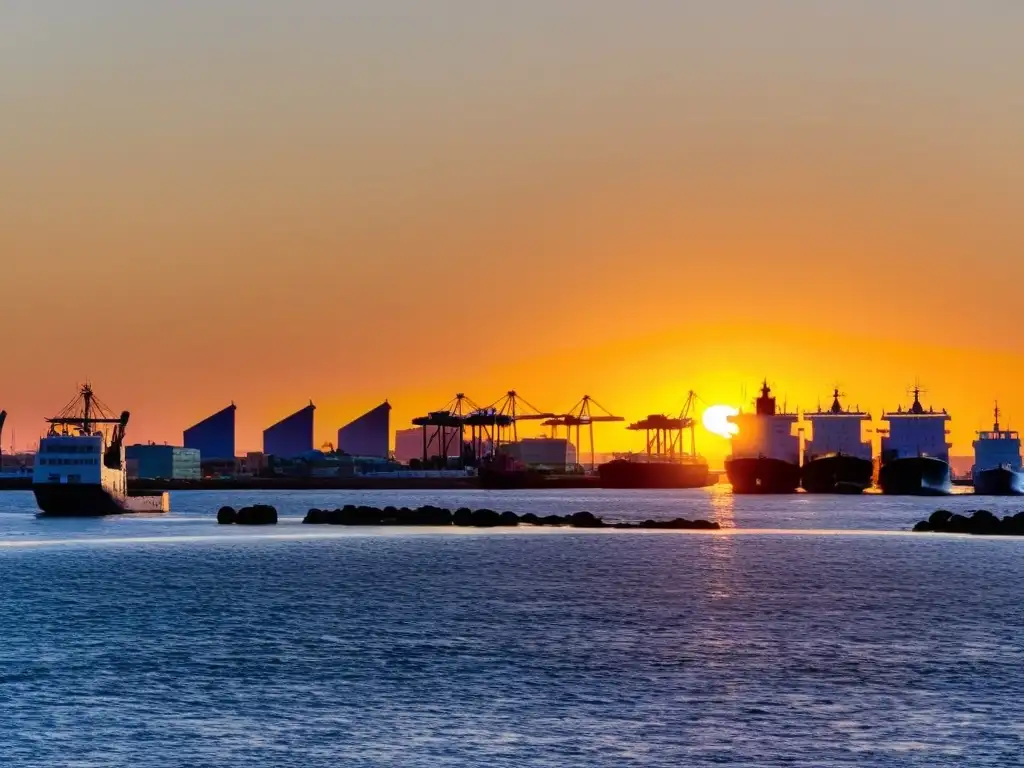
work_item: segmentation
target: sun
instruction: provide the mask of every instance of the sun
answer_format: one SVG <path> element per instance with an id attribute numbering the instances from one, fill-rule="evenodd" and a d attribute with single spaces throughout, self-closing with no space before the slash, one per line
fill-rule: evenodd
<path id="1" fill-rule="evenodd" d="M 702 417 L 702 424 L 707 431 L 728 439 L 737 434 L 739 430 L 737 425 L 727 420 L 729 417 L 740 413 L 735 407 L 727 405 L 713 405 L 706 408 Z"/>

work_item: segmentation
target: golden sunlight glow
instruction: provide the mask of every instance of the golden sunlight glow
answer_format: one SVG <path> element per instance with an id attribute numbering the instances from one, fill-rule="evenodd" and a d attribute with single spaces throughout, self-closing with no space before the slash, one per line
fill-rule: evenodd
<path id="1" fill-rule="evenodd" d="M 739 432 L 738 425 L 728 421 L 728 417 L 738 414 L 738 409 L 728 405 L 714 405 L 709 407 L 703 412 L 702 422 L 705 429 L 712 433 L 728 439 Z"/>

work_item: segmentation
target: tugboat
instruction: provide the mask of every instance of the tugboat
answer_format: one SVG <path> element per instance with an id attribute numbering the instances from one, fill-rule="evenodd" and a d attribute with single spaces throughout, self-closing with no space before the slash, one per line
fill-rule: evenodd
<path id="1" fill-rule="evenodd" d="M 871 444 L 862 439 L 861 423 L 871 419 L 869 413 L 845 409 L 840 404 L 840 394 L 837 387 L 833 393 L 833 403 L 829 409 L 804 414 L 804 418 L 812 424 L 812 438 L 805 446 L 801 480 L 804 490 L 813 493 L 860 493 L 871 485 L 873 469 Z"/>
<path id="2" fill-rule="evenodd" d="M 770 493 L 795 493 L 800 483 L 799 438 L 792 434 L 792 427 L 798 419 L 798 414 L 776 410 L 776 402 L 765 379 L 755 406 L 755 413 L 730 416 L 729 421 L 737 425 L 739 432 L 732 437 L 732 454 L 725 462 L 725 470 L 734 492 L 739 494 Z"/>
<path id="3" fill-rule="evenodd" d="M 973 443 L 975 458 L 972 473 L 975 494 L 988 495 L 1024 495 L 1024 479 L 1021 474 L 1022 465 L 1021 456 L 1021 441 L 1018 431 L 1001 430 L 999 421 L 1000 411 L 997 402 L 994 411 L 994 423 L 992 431 L 983 431 L 978 433 L 978 439 Z"/>
<path id="4" fill-rule="evenodd" d="M 89 384 L 82 387 L 78 395 L 58 416 L 46 420 L 49 425 L 48 434 L 41 439 L 34 467 L 32 485 L 40 516 L 90 517 L 135 512 L 168 512 L 168 493 L 128 494 L 123 441 L 130 414 L 126 410 L 118 417 L 113 417 L 94 395 Z"/>
<path id="5" fill-rule="evenodd" d="M 888 433 L 882 437 L 878 483 L 883 493 L 901 495 L 945 495 L 951 492 L 952 482 L 946 424 L 950 417 L 947 412 L 924 408 L 920 401 L 921 388 L 916 387 L 912 390 L 914 399 L 910 408 L 905 411 L 900 408 L 895 412 L 883 413 L 882 419 L 889 423 Z"/>

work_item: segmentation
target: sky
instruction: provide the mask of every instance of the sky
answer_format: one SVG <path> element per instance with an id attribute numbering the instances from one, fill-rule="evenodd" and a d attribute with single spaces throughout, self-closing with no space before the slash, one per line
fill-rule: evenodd
<path id="1" fill-rule="evenodd" d="M 4 0 L 0 15 L 0 323 L 4 331 L 0 405 L 10 413 L 3 446 L 27 447 L 85 378 L 114 409 L 133 411 L 130 439 L 180 443 L 182 429 L 233 400 L 238 406 L 238 448 L 259 449 L 261 429 L 314 399 L 319 441 L 332 439 L 338 426 L 387 398 L 397 427 L 462 391 L 484 405 L 513 387 L 544 410 L 565 411 L 585 393 L 629 420 L 680 410 L 691 388 L 706 403 L 746 404 L 764 376 L 791 408 L 826 404 L 833 385 L 874 414 L 909 402 L 907 387 L 921 381 L 927 404 L 949 409 L 954 453 L 966 453 L 997 397 L 1011 425 L 1024 425 L 1024 339 L 1019 332 L 1024 248 L 1024 46 L 1024 5 L 1013 0 L 656 1 L 322 0 Z M 598 451 L 636 447 L 636 438 L 618 425 L 598 429 Z M 698 448 L 715 460 L 729 450 L 725 441 L 701 434 Z"/>

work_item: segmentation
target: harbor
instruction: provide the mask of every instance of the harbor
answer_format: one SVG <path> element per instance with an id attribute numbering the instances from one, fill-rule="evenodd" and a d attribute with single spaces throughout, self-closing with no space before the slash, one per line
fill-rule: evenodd
<path id="1" fill-rule="evenodd" d="M 265 453 L 227 459 L 234 452 L 235 404 L 183 432 L 184 447 L 126 443 L 129 411 L 116 415 L 102 404 L 87 383 L 57 416 L 45 419 L 48 429 L 31 461 L 0 476 L 0 490 L 32 490 L 42 515 L 69 516 L 168 511 L 170 491 L 283 491 L 522 490 L 699 489 L 725 481 L 730 493 L 742 495 L 830 494 L 947 495 L 966 481 L 953 479 L 946 425 L 951 415 L 922 402 L 922 388 L 912 387 L 910 405 L 882 412 L 877 456 L 864 428 L 872 421 L 871 413 L 844 405 L 839 387 L 833 389 L 831 407 L 802 412 L 779 406 L 766 377 L 751 408 L 717 413 L 690 390 L 677 415 L 653 414 L 625 425 L 626 431 L 644 436 L 644 450 L 597 459 L 595 431 L 626 422 L 587 394 L 565 413 L 537 409 L 513 390 L 491 405 L 481 406 L 460 392 L 442 408 L 412 420 L 412 429 L 395 433 L 396 450 L 390 447 L 390 403 L 385 402 L 338 430 L 338 445 L 312 450 L 315 404 L 311 403 L 264 431 Z M 1018 432 L 1001 428 L 997 404 L 993 429 L 978 432 L 970 482 L 976 495 L 1022 495 L 1020 441 Z M 721 472 L 712 470 L 698 451 L 697 426 L 702 423 L 707 432 L 726 430 L 730 449 Z M 412 431 L 420 454 L 401 462 L 397 453 Z M 540 437 L 520 436 L 520 426 L 533 421 L 549 433 Z M 0 440 L 6 415 L 0 413 Z"/>

